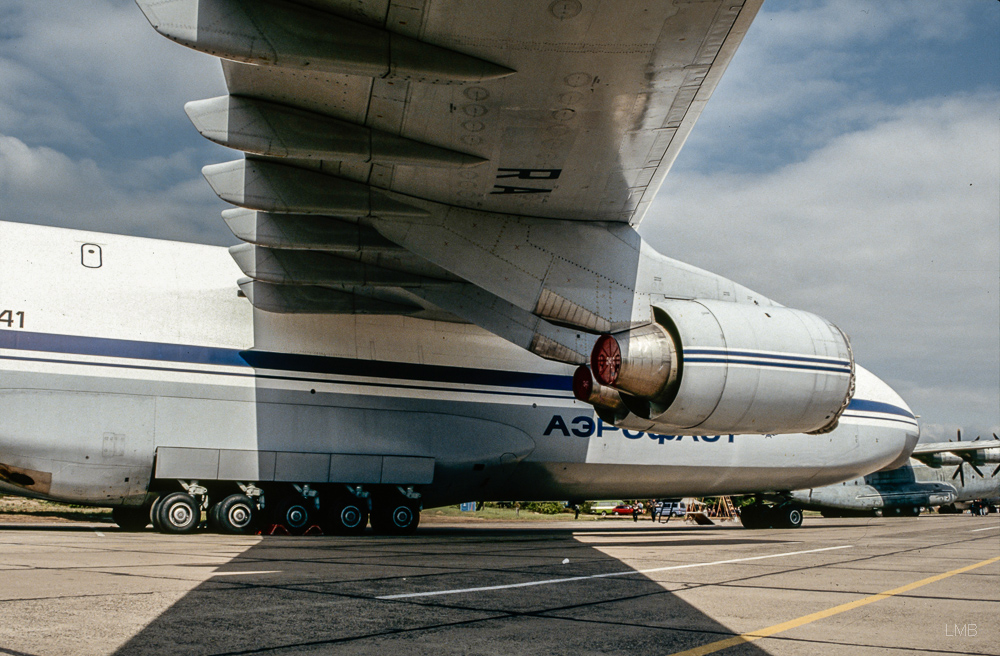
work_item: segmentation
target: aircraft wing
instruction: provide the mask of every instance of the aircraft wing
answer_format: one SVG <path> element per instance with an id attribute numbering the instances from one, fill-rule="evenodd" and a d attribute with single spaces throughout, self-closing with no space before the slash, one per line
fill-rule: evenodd
<path id="1" fill-rule="evenodd" d="M 940 467 L 944 462 L 942 456 L 949 454 L 956 456 L 962 460 L 976 465 L 995 462 L 1000 462 L 1000 442 L 995 440 L 956 442 L 943 442 L 918 444 L 910 456 L 932 467 Z"/>
<path id="2" fill-rule="evenodd" d="M 206 167 L 203 173 L 219 196 L 240 208 L 223 213 L 242 245 L 232 253 L 248 277 L 240 286 L 256 307 L 274 312 L 354 312 L 406 314 L 476 323 L 542 356 L 571 364 L 585 361 L 593 343 L 579 334 L 621 330 L 650 322 L 649 290 L 640 289 L 638 280 L 655 280 L 664 296 L 771 303 L 707 273 L 652 253 L 635 231 L 763 0 L 597 2 L 593 0 L 427 0 L 406 3 L 386 0 L 136 0 L 155 30 L 179 43 L 222 58 L 229 96 L 188 103 L 185 110 L 204 137 L 246 153 L 244 159 Z"/>

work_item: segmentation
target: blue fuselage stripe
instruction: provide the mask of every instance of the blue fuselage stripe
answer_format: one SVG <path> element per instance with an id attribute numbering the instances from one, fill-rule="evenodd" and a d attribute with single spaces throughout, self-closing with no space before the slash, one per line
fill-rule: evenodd
<path id="1" fill-rule="evenodd" d="M 138 341 L 0 330 L 0 348 L 29 351 L 227 366 L 251 367 L 258 369 L 364 377 L 430 381 L 441 383 L 484 385 L 572 392 L 572 376 L 518 372 L 368 360 L 250 350 L 244 350 Z"/>
<path id="2" fill-rule="evenodd" d="M 221 372 L 142 365 L 7 356 L 0 359 L 37 362 L 204 374 L 224 374 L 246 378 L 273 379 L 350 384 L 357 382 L 265 373 L 260 370 L 298 374 L 319 374 L 386 379 L 401 381 L 458 384 L 543 390 L 553 393 L 524 392 L 534 396 L 564 400 L 572 390 L 572 376 L 530 373 L 356 359 L 139 341 L 6 330 L 0 330 L 0 349 L 194 364 L 253 368 L 254 372 Z M 905 409 L 888 403 L 857 399 L 853 399 L 847 408 L 852 411 L 894 415 L 913 420 L 915 415 Z M 379 383 L 363 382 L 365 386 L 390 387 L 452 392 L 471 391 L 520 396 L 520 392 L 493 390 L 470 390 L 401 383 Z"/>

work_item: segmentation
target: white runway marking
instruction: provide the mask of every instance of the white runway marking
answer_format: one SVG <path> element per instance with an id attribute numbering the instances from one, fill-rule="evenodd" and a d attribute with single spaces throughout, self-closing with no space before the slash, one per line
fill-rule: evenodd
<path id="1" fill-rule="evenodd" d="M 226 572 L 213 572 L 211 576 L 224 576 L 247 575 L 258 575 L 279 573 L 279 571 L 230 571 Z"/>
<path id="2" fill-rule="evenodd" d="M 990 527 L 975 529 L 968 532 L 975 532 L 1000 529 L 1000 526 L 992 526 Z"/>
<path id="3" fill-rule="evenodd" d="M 105 536 L 102 532 L 95 530 L 95 534 L 99 537 L 105 537 Z"/>
<path id="4" fill-rule="evenodd" d="M 759 556 L 671 566 L 640 570 L 632 570 L 591 575 L 533 581 L 511 584 L 446 590 L 380 596 L 376 599 L 387 600 L 459 594 L 546 585 L 594 579 L 650 573 L 744 562 L 850 548 L 854 545 L 842 545 L 831 547 Z"/>

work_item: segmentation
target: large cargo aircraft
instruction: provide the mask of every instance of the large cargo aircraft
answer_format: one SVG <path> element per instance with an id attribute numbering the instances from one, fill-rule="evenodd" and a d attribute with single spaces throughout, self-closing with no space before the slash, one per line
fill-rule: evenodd
<path id="1" fill-rule="evenodd" d="M 204 168 L 217 195 L 236 206 L 223 217 L 243 244 L 230 249 L 0 222 L 0 491 L 112 507 L 123 527 L 153 525 L 166 532 L 192 532 L 204 508 L 217 531 L 248 532 L 261 517 L 297 533 L 316 523 L 329 532 L 415 530 L 421 508 L 472 500 L 621 498 L 759 494 L 772 521 L 795 526 L 802 515 L 789 501 L 791 490 L 827 485 L 905 463 L 920 436 L 916 417 L 892 388 L 855 363 L 847 337 L 826 319 L 778 304 L 732 281 L 660 255 L 635 230 L 759 7 L 755 0 L 595 2 L 436 0 L 406 5 L 376 0 L 137 0 L 153 27 L 171 40 L 221 58 L 230 95 L 189 103 L 185 110 L 204 137 L 246 153 L 242 159 Z"/>
<path id="2" fill-rule="evenodd" d="M 872 515 L 877 513 L 919 516 L 921 508 L 942 507 L 952 509 L 961 504 L 979 500 L 995 500 L 1000 497 L 1000 448 L 995 434 L 993 440 L 961 443 L 961 432 L 958 442 L 931 444 L 918 444 L 910 461 L 898 468 L 880 471 L 835 485 L 792 492 L 792 501 L 805 508 L 819 510 L 826 516 Z"/>

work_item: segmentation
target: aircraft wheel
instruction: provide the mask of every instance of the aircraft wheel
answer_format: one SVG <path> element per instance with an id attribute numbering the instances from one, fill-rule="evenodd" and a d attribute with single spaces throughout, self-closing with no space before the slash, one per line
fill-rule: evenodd
<path id="1" fill-rule="evenodd" d="M 803 514 L 801 509 L 793 504 L 783 504 L 776 507 L 772 510 L 775 525 L 784 528 L 797 528 L 801 526 L 803 522 Z"/>
<path id="2" fill-rule="evenodd" d="M 135 507 L 119 506 L 112 509 L 112 517 L 116 524 L 124 531 L 142 531 L 150 522 L 150 508 L 145 506 Z"/>
<path id="3" fill-rule="evenodd" d="M 322 524 L 325 534 L 358 534 L 364 531 L 368 523 L 368 515 L 367 500 L 352 496 L 344 495 L 325 501 L 321 500 L 321 504 L 325 504 L 322 515 L 323 519 Z"/>
<path id="4" fill-rule="evenodd" d="M 163 530 L 159 518 L 159 509 L 165 495 L 159 495 L 154 501 L 150 507 L 149 515 L 150 521 L 155 530 L 162 532 Z"/>
<path id="5" fill-rule="evenodd" d="M 173 492 L 163 497 L 159 504 L 157 514 L 161 532 L 178 534 L 194 532 L 200 521 L 200 509 L 198 504 L 192 496 L 184 492 Z"/>
<path id="6" fill-rule="evenodd" d="M 255 503 L 247 496 L 243 494 L 234 494 L 227 497 L 213 507 L 215 511 L 215 522 L 219 532 L 230 534 L 246 534 L 251 532 L 254 528 L 257 515 L 257 508 Z"/>
<path id="7" fill-rule="evenodd" d="M 418 527 L 420 516 L 419 502 L 394 494 L 390 494 L 374 498 L 372 511 L 370 519 L 373 530 L 378 533 L 399 535 L 413 533 Z"/>
<path id="8" fill-rule="evenodd" d="M 272 522 L 283 525 L 291 535 L 301 535 L 312 525 L 310 504 L 302 497 L 293 496 L 282 500 L 277 505 L 276 511 L 272 516 Z"/>
<path id="9" fill-rule="evenodd" d="M 208 526 L 210 531 L 219 533 L 224 532 L 219 522 L 219 510 L 222 502 L 217 502 L 210 505 L 207 515 Z"/>
<path id="10" fill-rule="evenodd" d="M 765 519 L 768 510 L 766 507 L 755 504 L 744 506 L 740 510 L 740 518 L 744 528 L 752 529 L 767 528 L 767 523 Z"/>

